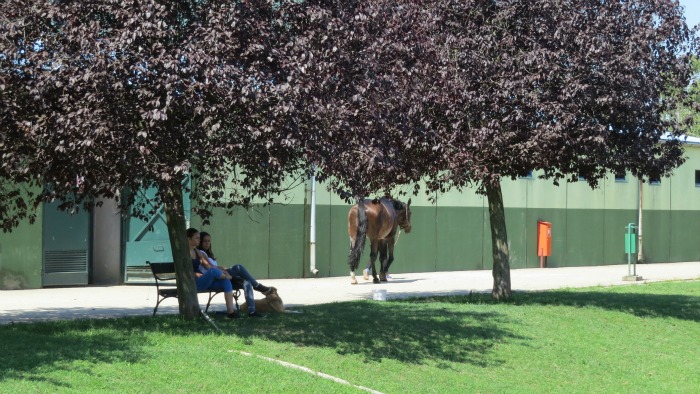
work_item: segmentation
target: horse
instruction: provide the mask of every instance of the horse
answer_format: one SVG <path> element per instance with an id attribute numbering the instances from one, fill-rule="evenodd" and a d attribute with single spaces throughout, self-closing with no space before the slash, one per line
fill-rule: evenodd
<path id="1" fill-rule="evenodd" d="M 355 277 L 355 271 L 358 267 L 361 255 L 364 248 L 365 238 L 369 238 L 371 245 L 370 263 L 374 283 L 386 282 L 388 270 L 394 259 L 393 254 L 395 242 L 400 228 L 409 234 L 411 230 L 411 223 L 410 198 L 406 204 L 392 198 L 385 197 L 372 200 L 363 199 L 362 204 L 353 205 L 348 214 L 348 232 L 350 239 L 350 250 L 348 259 L 352 284 L 358 283 Z M 381 265 L 379 279 L 376 272 L 375 263 L 378 253 Z"/>

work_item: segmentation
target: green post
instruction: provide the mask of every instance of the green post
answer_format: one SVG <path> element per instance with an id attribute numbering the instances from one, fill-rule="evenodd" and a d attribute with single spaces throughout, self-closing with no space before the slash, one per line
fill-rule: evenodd
<path id="1" fill-rule="evenodd" d="M 637 254 L 637 225 L 634 223 L 630 223 L 626 226 L 625 243 L 625 251 L 627 255 L 628 263 L 628 275 L 623 278 L 623 280 L 641 280 L 641 277 L 637 276 L 636 271 L 636 257 L 632 263 L 632 256 Z M 633 268 L 634 272 L 632 272 L 632 264 Z"/>

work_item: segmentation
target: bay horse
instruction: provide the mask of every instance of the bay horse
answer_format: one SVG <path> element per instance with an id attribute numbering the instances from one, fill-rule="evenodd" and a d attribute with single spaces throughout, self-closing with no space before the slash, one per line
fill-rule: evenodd
<path id="1" fill-rule="evenodd" d="M 365 238 L 369 238 L 371 245 L 370 263 L 374 283 L 380 283 L 380 281 L 387 281 L 388 270 L 394 259 L 393 255 L 395 242 L 400 228 L 409 234 L 411 228 L 410 198 L 406 204 L 392 198 L 384 197 L 383 198 L 371 200 L 363 198 L 362 203 L 352 206 L 348 214 L 348 232 L 350 239 L 350 251 L 348 259 L 352 284 L 358 284 L 355 274 L 364 248 Z M 380 258 L 380 274 L 378 279 L 376 271 L 375 264 L 378 253 Z"/>

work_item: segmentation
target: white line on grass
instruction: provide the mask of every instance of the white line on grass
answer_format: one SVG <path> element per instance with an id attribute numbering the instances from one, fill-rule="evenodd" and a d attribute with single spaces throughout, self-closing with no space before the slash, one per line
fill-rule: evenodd
<path id="1" fill-rule="evenodd" d="M 375 394 L 384 394 L 380 392 L 366 387 L 353 384 L 340 378 L 336 377 L 317 371 L 301 366 L 280 360 L 258 355 L 254 355 L 250 353 L 242 351 L 229 350 L 229 352 L 236 352 L 246 356 L 254 356 L 258 358 L 277 363 L 283 366 L 294 369 L 300 370 L 304 372 L 334 381 L 338 383 L 349 385 L 356 388 Z"/>

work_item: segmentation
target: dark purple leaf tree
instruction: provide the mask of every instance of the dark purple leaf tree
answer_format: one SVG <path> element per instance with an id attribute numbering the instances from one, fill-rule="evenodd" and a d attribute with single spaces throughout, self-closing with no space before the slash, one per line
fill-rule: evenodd
<path id="1" fill-rule="evenodd" d="M 41 202 L 57 198 L 66 199 L 65 207 L 91 208 L 96 197 L 116 198 L 125 213 L 134 208 L 134 193 L 124 193 L 155 185 L 159 191 L 151 206 L 164 205 L 178 278 L 180 314 L 191 318 L 200 314 L 186 240 L 182 193 L 183 179 L 193 176 L 192 194 L 201 216 L 207 217 L 215 205 L 229 208 L 250 203 L 252 197 L 268 198 L 282 187 L 284 178 L 303 170 L 298 129 L 290 126 L 286 88 L 278 82 L 288 79 L 274 48 L 278 5 L 264 1 L 144 1 L 126 0 L 97 2 L 8 0 L 0 5 L 0 144 L 3 159 L 0 169 L 3 229 L 10 229 L 24 218 L 33 218 L 32 209 Z"/>
<path id="2" fill-rule="evenodd" d="M 627 171 L 642 178 L 667 174 L 684 160 L 679 141 L 658 142 L 665 132 L 677 137 L 688 129 L 664 114 L 671 112 L 683 97 L 678 92 L 689 83 L 691 57 L 698 47 L 683 19 L 682 9 L 671 0 L 604 1 L 594 0 L 516 0 L 358 1 L 305 1 L 285 14 L 294 30 L 285 58 L 295 64 L 294 82 L 301 90 L 298 116 L 303 127 L 314 131 L 308 156 L 331 181 L 331 185 L 349 200 L 401 184 L 427 179 L 429 190 L 436 191 L 473 186 L 488 197 L 493 246 L 494 298 L 508 298 L 511 293 L 508 243 L 500 181 L 536 170 L 555 182 L 573 180 L 582 175 L 593 188 L 607 173 Z"/>
<path id="3" fill-rule="evenodd" d="M 421 85 L 430 89 L 422 93 L 428 100 L 427 111 L 434 115 L 431 128 L 437 133 L 443 155 L 439 167 L 445 171 L 444 176 L 433 178 L 430 188 L 437 190 L 450 186 L 460 188 L 472 183 L 488 197 L 493 249 L 493 296 L 498 299 L 510 297 L 509 252 L 500 182 L 504 178 L 515 178 L 536 169 L 556 183 L 584 177 L 593 188 L 607 174 L 628 171 L 640 179 L 668 174 L 684 160 L 679 140 L 659 142 L 664 133 L 679 137 L 688 128 L 667 116 L 683 98 L 678 92 L 689 83 L 691 59 L 698 46 L 683 19 L 683 13 L 677 2 L 668 0 L 606 1 L 591 0 L 497 1 L 443 1 L 430 2 L 427 23 L 432 24 L 429 40 L 440 48 L 438 56 L 431 57 L 438 72 L 424 75 L 434 82 Z"/>

